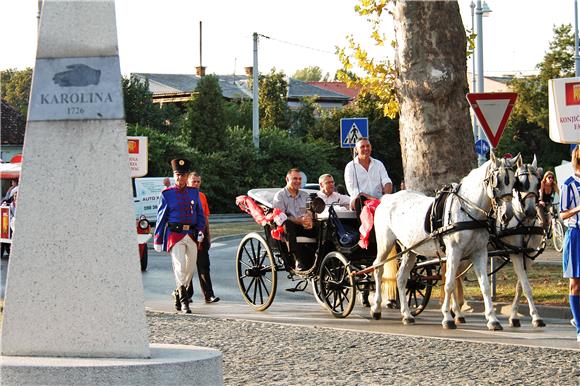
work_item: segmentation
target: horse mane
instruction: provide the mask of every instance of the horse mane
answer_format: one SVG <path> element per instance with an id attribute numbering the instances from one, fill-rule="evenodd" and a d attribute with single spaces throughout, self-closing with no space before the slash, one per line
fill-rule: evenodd
<path id="1" fill-rule="evenodd" d="M 462 178 L 461 183 L 462 185 L 469 180 L 470 182 L 473 181 L 477 181 L 482 184 L 484 183 L 484 180 L 486 176 L 487 169 L 491 162 L 492 161 L 488 160 L 480 166 L 476 168 L 471 170 L 468 174 L 468 175 Z"/>

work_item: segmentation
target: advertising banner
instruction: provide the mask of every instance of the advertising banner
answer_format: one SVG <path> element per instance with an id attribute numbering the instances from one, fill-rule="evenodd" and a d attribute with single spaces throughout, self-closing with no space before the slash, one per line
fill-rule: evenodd
<path id="1" fill-rule="evenodd" d="M 580 77 L 574 78 L 563 78 L 550 80 L 548 85 L 549 93 L 549 134 L 552 141 L 560 143 L 575 144 L 580 143 Z"/>

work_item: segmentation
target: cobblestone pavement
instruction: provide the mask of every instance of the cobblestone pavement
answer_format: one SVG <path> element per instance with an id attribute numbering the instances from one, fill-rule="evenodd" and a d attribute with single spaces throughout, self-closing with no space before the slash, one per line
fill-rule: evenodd
<path id="1" fill-rule="evenodd" d="M 184 344 L 215 348 L 223 352 L 224 380 L 226 385 L 340 385 L 437 384 L 478 385 L 482 384 L 571 385 L 580 385 L 580 359 L 577 351 L 452 341 L 322 328 L 301 327 L 258 322 L 161 313 L 147 312 L 151 343 Z"/>

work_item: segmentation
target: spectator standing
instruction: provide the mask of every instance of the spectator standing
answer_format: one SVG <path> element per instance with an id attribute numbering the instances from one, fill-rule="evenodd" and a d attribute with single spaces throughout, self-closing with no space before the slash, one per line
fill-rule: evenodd
<path id="1" fill-rule="evenodd" d="M 205 227 L 205 219 L 198 189 L 186 186 L 191 168 L 190 163 L 183 159 L 173 159 L 171 163 L 175 180 L 175 185 L 165 189 L 161 193 L 157 216 L 157 220 L 154 237 L 154 247 L 157 252 L 163 251 L 170 252 L 176 285 L 176 289 L 173 293 L 175 300 L 175 308 L 185 313 L 191 313 L 189 306 L 186 286 L 191 282 L 197 259 L 197 243 L 203 242 Z"/>
<path id="2" fill-rule="evenodd" d="M 576 146 L 572 153 L 572 158 L 573 174 L 564 183 L 561 187 L 560 215 L 566 224 L 568 228 L 565 235 L 563 250 L 563 277 L 570 279 L 569 292 L 569 298 L 570 306 L 576 328 L 577 341 L 580 342 L 580 147 Z"/>
<path id="3" fill-rule="evenodd" d="M 203 240 L 199 246 L 197 258 L 197 263 L 196 263 L 201 290 L 204 296 L 205 302 L 209 304 L 219 302 L 220 298 L 215 296 L 214 295 L 210 273 L 210 269 L 209 250 L 211 246 L 211 240 L 209 220 L 210 212 L 206 196 L 203 192 L 199 191 L 200 200 L 202 205 L 206 223 Z M 188 186 L 195 188 L 200 190 L 202 179 L 200 175 L 194 171 L 189 176 Z M 193 288 L 190 283 L 191 290 Z M 192 290 L 190 295 L 193 295 Z"/>

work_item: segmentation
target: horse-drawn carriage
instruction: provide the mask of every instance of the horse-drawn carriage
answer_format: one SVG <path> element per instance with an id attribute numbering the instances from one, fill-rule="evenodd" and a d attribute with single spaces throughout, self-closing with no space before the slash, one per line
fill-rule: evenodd
<path id="1" fill-rule="evenodd" d="M 413 323 L 415 318 L 427 305 L 434 285 L 443 278 L 442 267 L 445 266 L 445 297 L 442 308 L 444 328 L 455 328 L 455 322 L 461 323 L 464 319 L 457 300 L 451 303 L 456 278 L 462 274 L 458 269 L 462 259 L 470 258 L 481 287 L 489 329 L 496 330 L 502 329 L 492 307 L 487 268 L 488 256 L 499 256 L 512 261 L 520 283 L 530 304 L 530 310 L 535 326 L 544 326 L 534 306 L 526 271 L 526 263 L 542 252 L 545 245 L 545 233 L 536 223 L 536 206 L 539 181 L 534 164 L 523 164 L 519 156 L 512 160 L 497 159 L 493 156 L 491 161 L 474 170 L 459 183 L 447 190 L 448 194 L 438 200 L 410 191 L 384 196 L 375 214 L 374 230 L 367 249 L 363 248 L 358 243 L 359 220 L 353 212 L 322 206 L 313 197 L 309 208 L 317 222 L 317 238 L 297 238 L 302 251 L 311 258 L 311 266 L 305 271 L 293 270 L 293 261 L 280 237 L 280 228 L 276 223 L 272 201 L 276 189 L 256 189 L 238 198 L 238 205 L 264 227 L 264 235 L 252 233 L 245 236 L 239 246 L 236 258 L 237 281 L 245 301 L 258 310 L 266 310 L 272 303 L 276 293 L 278 271 L 287 271 L 289 277 L 299 281 L 294 290 L 304 290 L 310 282 L 316 300 L 325 306 L 335 317 L 347 317 L 353 309 L 357 290 L 367 294 L 380 286 L 385 261 L 398 259 L 400 267 L 396 278 L 398 297 L 404 324 Z M 430 229 L 419 213 L 435 213 L 436 201 L 441 209 L 438 223 Z M 381 313 L 381 291 L 376 289 L 371 308 L 372 317 L 379 320 Z M 510 323 L 517 318 L 517 303 L 520 299 L 516 294 Z M 388 254 L 396 247 L 398 254 Z"/>
<path id="2" fill-rule="evenodd" d="M 318 303 L 325 307 L 336 317 L 343 318 L 349 315 L 355 304 L 358 291 L 366 303 L 369 292 L 376 289 L 371 272 L 359 274 L 371 266 L 376 256 L 376 243 L 372 232 L 367 249 L 359 246 L 359 230 L 360 222 L 354 211 L 346 210 L 339 206 L 325 205 L 321 199 L 317 198 L 315 190 L 305 190 L 312 196 L 307 207 L 314 219 L 317 237 L 311 238 L 298 236 L 297 240 L 301 255 L 309 260 L 308 268 L 300 272 L 294 269 L 294 261 L 282 239 L 278 236 L 275 221 L 269 215 L 273 214 L 272 200 L 277 189 L 251 189 L 246 196 L 239 196 L 238 203 L 243 210 L 251 214 L 264 227 L 264 234 L 254 233 L 247 234 L 240 243 L 236 257 L 236 269 L 239 288 L 245 301 L 259 311 L 267 309 L 273 302 L 277 288 L 277 272 L 286 271 L 289 278 L 298 282 L 291 291 L 304 291 L 309 284 Z M 423 267 L 419 265 L 411 274 L 406 294 L 409 304 L 417 315 L 426 305 L 430 297 L 433 280 L 431 267 Z M 249 208 L 254 204 L 253 210 Z"/>

